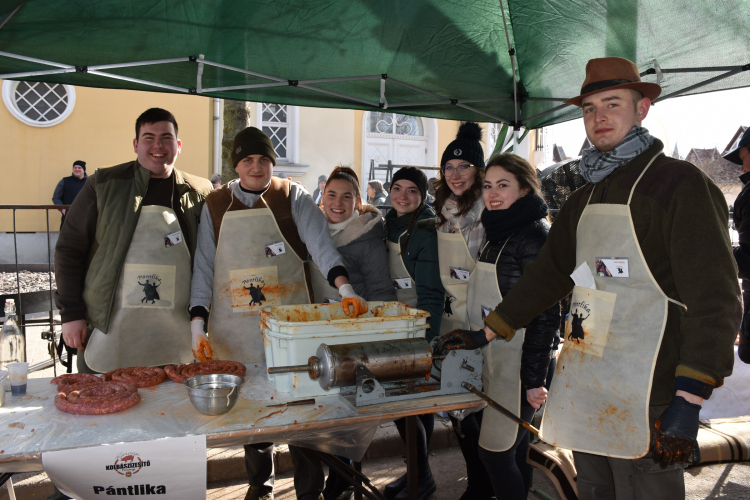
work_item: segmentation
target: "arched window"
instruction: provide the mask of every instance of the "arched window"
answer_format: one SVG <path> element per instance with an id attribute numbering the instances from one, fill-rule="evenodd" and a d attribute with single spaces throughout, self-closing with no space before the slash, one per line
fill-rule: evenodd
<path id="1" fill-rule="evenodd" d="M 414 136 L 423 137 L 425 134 L 422 119 L 418 117 L 391 113 L 379 112 L 370 112 L 368 120 L 368 133 L 375 134 Z"/>
<path id="2" fill-rule="evenodd" d="M 37 127 L 48 127 L 56 125 L 62 122 L 72 113 L 75 103 L 75 91 L 73 86 L 41 82 L 29 82 L 3 81 L 2 95 L 5 106 L 14 116 L 25 124 Z"/>

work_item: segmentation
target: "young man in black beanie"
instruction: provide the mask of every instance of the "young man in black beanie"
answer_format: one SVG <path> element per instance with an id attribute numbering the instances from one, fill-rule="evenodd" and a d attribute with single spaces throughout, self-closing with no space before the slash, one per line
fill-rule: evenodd
<path id="1" fill-rule="evenodd" d="M 208 320 L 208 334 L 215 358 L 248 363 L 265 363 L 265 347 L 259 323 L 260 307 L 287 304 L 309 304 L 312 293 L 306 261 L 308 253 L 332 286 L 337 288 L 344 299 L 353 299 L 366 308 L 365 301 L 354 293 L 341 257 L 331 239 L 327 220 L 310 195 L 300 184 L 273 175 L 276 153 L 268 136 L 256 127 L 247 127 L 234 138 L 232 158 L 238 178 L 209 193 L 202 211 L 191 291 L 190 311 L 193 338 L 204 339 L 204 322 Z M 273 443 L 255 443 L 245 446 L 245 461 L 250 483 L 246 500 L 273 499 Z M 303 500 L 317 500 L 323 491 L 324 477 L 320 461 L 304 448 L 290 445 L 297 498 Z"/>
<path id="2" fill-rule="evenodd" d="M 54 205 L 70 205 L 76 197 L 85 184 L 87 178 L 86 169 L 86 164 L 83 160 L 78 160 L 73 163 L 72 171 L 72 175 L 64 178 L 60 180 L 55 189 L 52 200 Z M 62 214 L 60 227 L 62 228 L 66 215 L 67 209 L 59 209 Z"/>

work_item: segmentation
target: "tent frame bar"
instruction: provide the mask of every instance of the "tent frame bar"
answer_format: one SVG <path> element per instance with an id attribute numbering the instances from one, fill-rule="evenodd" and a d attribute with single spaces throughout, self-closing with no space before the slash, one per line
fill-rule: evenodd
<path id="1" fill-rule="evenodd" d="M 133 62 L 117 63 L 88 66 L 74 66 L 17 54 L 0 51 L 0 56 L 53 67 L 53 69 L 22 72 L 0 75 L 0 79 L 12 79 L 70 73 L 88 73 L 94 75 L 183 93 L 194 94 L 286 86 L 293 86 L 355 102 L 371 107 L 383 109 L 425 106 L 454 105 L 501 123 L 513 126 L 516 130 L 529 122 L 564 108 L 570 104 L 562 104 L 519 122 L 520 104 L 518 96 L 515 61 L 515 52 L 510 43 L 503 2 L 499 0 L 506 25 L 506 35 L 513 74 L 514 93 L 512 97 L 502 97 L 463 99 L 451 99 L 396 79 L 390 78 L 385 74 L 301 80 L 289 80 L 211 61 L 205 60 L 204 55 Z M 128 68 L 161 64 L 182 63 L 185 62 L 197 62 L 196 81 L 196 88 L 187 88 L 100 71 L 107 69 Z M 202 88 L 202 78 L 205 65 L 269 80 L 265 83 L 207 88 Z M 312 86 L 313 84 L 367 80 L 380 79 L 380 102 L 378 102 Z M 731 66 L 688 68 L 658 69 L 662 73 L 690 73 L 726 71 L 725 73 L 656 99 L 654 103 L 669 98 L 678 96 L 750 69 L 750 64 L 742 66 Z M 390 103 L 385 99 L 385 84 L 386 80 L 419 93 L 432 97 L 436 101 L 421 101 Z M 511 122 L 500 117 L 468 105 L 472 103 L 490 103 L 504 101 L 514 101 L 515 121 Z M 562 102 L 564 98 L 538 97 L 524 97 L 523 101 Z M 658 73 L 656 68 L 648 68 L 641 76 Z"/>

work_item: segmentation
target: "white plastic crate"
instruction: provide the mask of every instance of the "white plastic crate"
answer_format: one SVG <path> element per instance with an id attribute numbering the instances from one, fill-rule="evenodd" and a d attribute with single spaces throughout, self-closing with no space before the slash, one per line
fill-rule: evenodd
<path id="1" fill-rule="evenodd" d="M 315 355 L 318 347 L 322 343 L 333 345 L 399 339 L 425 337 L 429 313 L 398 302 L 368 302 L 368 312 L 355 319 L 351 319 L 345 315 L 340 303 L 264 307 L 261 312 L 261 327 L 264 337 L 266 363 L 268 367 L 307 364 L 309 357 Z M 327 395 L 339 392 L 338 388 L 326 391 L 305 372 L 267 375 L 275 383 L 277 391 L 292 394 L 294 398 Z"/>

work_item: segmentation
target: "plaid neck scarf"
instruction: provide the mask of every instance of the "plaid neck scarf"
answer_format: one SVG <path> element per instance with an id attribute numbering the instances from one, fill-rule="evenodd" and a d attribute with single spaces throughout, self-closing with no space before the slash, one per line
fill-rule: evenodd
<path id="1" fill-rule="evenodd" d="M 583 151 L 581 164 L 582 170 L 582 174 L 586 181 L 592 183 L 598 183 L 608 176 L 614 169 L 630 161 L 639 155 L 651 146 L 655 140 L 645 128 L 635 125 L 614 150 L 607 153 L 602 153 L 594 147 Z"/>

